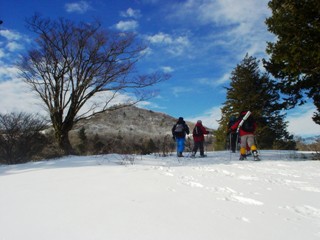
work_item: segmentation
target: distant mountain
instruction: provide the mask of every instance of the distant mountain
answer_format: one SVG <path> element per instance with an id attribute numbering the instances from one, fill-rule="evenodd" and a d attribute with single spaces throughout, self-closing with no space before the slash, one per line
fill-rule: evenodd
<path id="1" fill-rule="evenodd" d="M 133 106 L 122 108 L 116 110 L 106 111 L 102 113 L 98 114 L 87 120 L 83 120 L 76 124 L 70 134 L 76 134 L 83 126 L 85 129 L 85 131 L 88 136 L 97 134 L 101 136 L 102 135 L 123 135 L 132 136 L 155 137 L 160 136 L 171 135 L 171 130 L 177 119 L 173 117 L 163 113 L 153 111 L 140 108 Z M 196 123 L 187 122 L 191 132 L 195 124 Z"/>
<path id="2" fill-rule="evenodd" d="M 320 139 L 320 135 L 316 136 L 309 137 L 303 138 L 302 137 L 302 141 L 306 144 L 311 144 L 316 142 L 318 142 L 316 141 Z"/>

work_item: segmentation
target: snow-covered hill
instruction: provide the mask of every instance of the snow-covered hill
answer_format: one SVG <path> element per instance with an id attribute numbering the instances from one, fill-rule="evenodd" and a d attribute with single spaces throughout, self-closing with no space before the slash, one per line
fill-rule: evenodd
<path id="1" fill-rule="evenodd" d="M 130 239 L 145 240 L 209 240 L 213 239 L 222 240 L 320 240 L 320 161 L 292 159 L 293 152 L 275 151 L 261 151 L 263 160 L 259 162 L 237 160 L 239 155 L 223 152 L 209 152 L 207 158 L 179 158 L 173 157 L 109 155 L 79 157 L 71 156 L 56 160 L 6 166 L 0 166 L 0 239 L 7 240 L 31 239 L 36 240 L 89 240 L 126 240 Z"/>
<path id="2" fill-rule="evenodd" d="M 130 107 L 121 108 L 116 110 L 108 111 L 98 114 L 87 120 L 80 121 L 74 128 L 71 132 L 71 134 L 79 131 L 83 127 L 85 127 L 87 134 L 90 135 L 98 134 L 103 135 L 117 135 L 119 134 L 144 136 L 147 137 L 154 136 L 156 137 L 160 135 L 163 136 L 167 134 L 171 135 L 171 130 L 177 119 L 173 117 L 166 114 L 136 107 L 134 106 L 128 106 Z M 188 123 L 190 128 L 193 128 L 195 123 Z"/>

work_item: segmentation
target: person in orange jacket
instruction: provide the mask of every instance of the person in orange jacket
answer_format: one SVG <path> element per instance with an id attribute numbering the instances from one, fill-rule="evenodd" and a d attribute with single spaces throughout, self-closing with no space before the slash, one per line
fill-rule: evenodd
<path id="1" fill-rule="evenodd" d="M 190 156 L 195 157 L 196 154 L 198 149 L 200 149 L 200 157 L 204 157 L 206 156 L 204 153 L 204 134 L 209 134 L 209 130 L 208 132 L 205 127 L 202 125 L 202 121 L 200 120 L 198 120 L 193 130 L 194 148 L 193 146 L 192 155 Z"/>

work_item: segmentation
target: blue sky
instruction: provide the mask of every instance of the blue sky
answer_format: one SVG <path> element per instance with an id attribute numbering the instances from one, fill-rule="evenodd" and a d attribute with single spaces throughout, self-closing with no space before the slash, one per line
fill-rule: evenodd
<path id="1" fill-rule="evenodd" d="M 272 41 L 276 38 L 267 31 L 264 21 L 271 13 L 267 6 L 268 0 L 171 0 L 108 0 L 66 1 L 60 0 L 24 1 L 12 0 L 1 2 L 0 17 L 4 22 L 0 27 L 0 112 L 22 111 L 35 112 L 42 111 L 33 93 L 28 90 L 17 76 L 17 70 L 13 64 L 19 54 L 23 53 L 32 42 L 32 35 L 25 27 L 25 19 L 32 16 L 36 12 L 45 17 L 56 18 L 63 17 L 76 21 L 92 21 L 97 18 L 106 29 L 135 32 L 140 38 L 148 43 L 145 57 L 138 63 L 138 68 L 141 73 L 161 70 L 171 74 L 171 79 L 156 86 L 160 91 L 158 96 L 139 106 L 156 111 L 163 112 L 175 117 L 182 116 L 186 119 L 194 122 L 198 119 L 202 119 L 206 126 L 214 128 L 218 126 L 216 120 L 220 118 L 220 108 L 225 100 L 226 92 L 224 88 L 230 84 L 229 76 L 231 72 L 244 57 L 246 53 L 259 59 L 268 57 L 265 53 L 266 41 Z M 314 108 L 312 104 L 308 104 L 288 112 L 289 130 L 293 134 L 305 136 L 312 135 L 320 135 L 320 126 L 313 123 L 311 119 Z"/>

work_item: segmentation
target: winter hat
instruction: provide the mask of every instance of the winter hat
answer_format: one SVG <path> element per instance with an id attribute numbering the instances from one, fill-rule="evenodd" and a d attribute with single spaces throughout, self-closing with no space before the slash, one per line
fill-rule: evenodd
<path id="1" fill-rule="evenodd" d="M 198 124 L 202 124 L 202 121 L 200 120 L 197 121 Z"/>
<path id="2" fill-rule="evenodd" d="M 183 121 L 184 120 L 183 117 L 179 117 L 178 121 Z"/>

